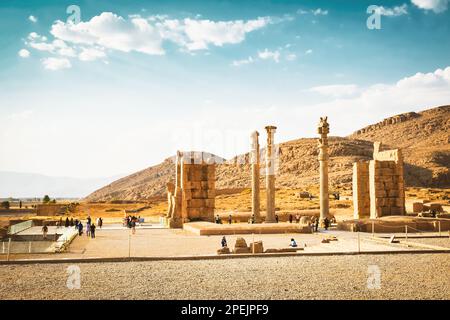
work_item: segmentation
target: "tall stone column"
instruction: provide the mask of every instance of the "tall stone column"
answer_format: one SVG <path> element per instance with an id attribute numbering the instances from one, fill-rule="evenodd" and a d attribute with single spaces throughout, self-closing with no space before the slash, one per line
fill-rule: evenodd
<path id="1" fill-rule="evenodd" d="M 257 223 L 261 223 L 260 206 L 260 157 L 259 150 L 260 148 L 258 139 L 259 135 L 258 131 L 256 131 L 251 134 L 251 154 L 252 176 L 252 215 L 254 216 Z"/>
<path id="2" fill-rule="evenodd" d="M 173 204 L 172 213 L 169 220 L 169 227 L 174 228 L 178 228 L 182 226 L 181 214 L 182 204 L 182 181 L 181 183 L 182 173 L 181 171 L 182 167 L 182 159 L 183 155 L 181 151 L 177 151 L 176 161 L 175 166 L 175 187 L 173 199 Z"/>
<path id="3" fill-rule="evenodd" d="M 275 217 L 275 167 L 274 144 L 274 134 L 276 131 L 276 126 L 266 126 L 265 128 L 267 132 L 267 143 L 265 160 L 266 162 L 266 216 L 265 223 L 272 223 L 276 222 Z"/>
<path id="4" fill-rule="evenodd" d="M 329 201 L 328 178 L 328 141 L 329 125 L 327 121 L 327 117 L 321 118 L 318 127 L 318 132 L 320 135 L 319 143 L 318 144 L 319 150 L 319 154 L 318 158 L 320 165 L 320 222 L 322 223 L 325 218 L 329 216 Z"/>

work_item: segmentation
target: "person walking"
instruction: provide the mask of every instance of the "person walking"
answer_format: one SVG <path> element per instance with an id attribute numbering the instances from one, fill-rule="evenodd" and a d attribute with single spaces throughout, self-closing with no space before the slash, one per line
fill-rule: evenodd
<path id="1" fill-rule="evenodd" d="M 278 214 L 275 214 L 276 223 L 280 222 L 279 221 L 279 217 Z"/>
<path id="2" fill-rule="evenodd" d="M 77 226 L 78 226 L 78 232 L 79 236 L 81 236 L 83 232 L 83 226 L 81 221 L 80 221 Z"/>
<path id="3" fill-rule="evenodd" d="M 131 221 L 131 225 L 132 233 L 134 235 L 136 231 L 136 219 L 134 219 Z"/>
<path id="4" fill-rule="evenodd" d="M 103 223 L 103 219 L 100 217 L 99 216 L 98 226 L 101 230 Z"/>
<path id="5" fill-rule="evenodd" d="M 228 218 L 228 223 L 231 224 L 232 224 L 232 215 L 230 214 Z"/>
<path id="6" fill-rule="evenodd" d="M 67 216 L 65 222 L 65 227 L 68 228 L 69 226 L 69 222 L 70 224 L 69 219 Z"/>
<path id="7" fill-rule="evenodd" d="M 91 229 L 90 231 L 91 224 L 89 223 L 88 223 L 86 225 L 86 234 L 89 238 L 90 234 Z"/>
<path id="8" fill-rule="evenodd" d="M 91 238 L 95 238 L 95 232 L 96 228 L 95 224 L 92 224 L 90 227 Z"/>
<path id="9" fill-rule="evenodd" d="M 292 223 L 293 219 L 293 215 L 291 214 L 289 214 L 289 223 Z"/>
<path id="10" fill-rule="evenodd" d="M 70 220 L 70 227 L 73 227 L 74 225 L 74 221 L 73 216 Z"/>
<path id="11" fill-rule="evenodd" d="M 319 218 L 317 217 L 315 217 L 315 232 L 318 232 L 319 220 Z"/>
<path id="12" fill-rule="evenodd" d="M 43 238 L 45 241 L 47 238 L 48 228 L 46 224 L 44 224 L 42 228 Z"/>

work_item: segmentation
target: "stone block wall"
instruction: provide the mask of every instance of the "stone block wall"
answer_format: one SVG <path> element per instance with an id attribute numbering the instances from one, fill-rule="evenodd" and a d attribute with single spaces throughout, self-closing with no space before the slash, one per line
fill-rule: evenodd
<path id="1" fill-rule="evenodd" d="M 183 164 L 182 173 L 182 214 L 183 220 L 199 220 L 214 222 L 215 194 L 215 164 L 209 164 L 203 163 L 201 164 Z"/>
<path id="2" fill-rule="evenodd" d="M 205 221 L 214 222 L 215 196 L 215 161 L 203 153 L 191 152 L 183 153 L 178 151 L 176 160 L 175 185 L 168 182 L 168 212 L 166 222 L 171 228 L 177 228 L 182 227 L 183 223 L 191 221 Z"/>
<path id="3" fill-rule="evenodd" d="M 370 204 L 369 181 L 369 161 L 360 161 L 353 164 L 353 194 L 354 216 L 355 219 L 362 218 L 370 216 Z"/>
<path id="4" fill-rule="evenodd" d="M 373 219 L 388 215 L 403 215 L 406 213 L 405 206 L 405 198 L 403 174 L 403 161 L 401 151 L 398 149 L 384 151 L 380 151 L 381 147 L 381 143 L 375 141 L 373 160 L 354 163 L 353 180 L 353 187 L 354 217 L 355 219 L 367 217 L 367 199 L 369 199 L 369 206 L 370 218 Z"/>

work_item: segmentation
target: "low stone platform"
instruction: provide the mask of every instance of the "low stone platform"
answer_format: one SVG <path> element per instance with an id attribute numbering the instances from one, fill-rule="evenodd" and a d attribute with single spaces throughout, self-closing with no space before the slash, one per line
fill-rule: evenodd
<path id="1" fill-rule="evenodd" d="M 224 224 L 217 224 L 209 222 L 192 222 L 183 224 L 183 230 L 199 235 L 224 235 L 247 234 L 273 234 L 296 233 L 312 233 L 311 228 L 307 225 L 292 223 L 272 223 L 250 224 L 246 223 Z"/>

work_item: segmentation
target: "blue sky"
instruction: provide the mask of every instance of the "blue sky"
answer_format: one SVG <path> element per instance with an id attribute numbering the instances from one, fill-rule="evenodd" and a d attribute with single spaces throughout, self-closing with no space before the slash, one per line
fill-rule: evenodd
<path id="1" fill-rule="evenodd" d="M 276 141 L 315 136 L 315 128 L 319 115 L 329 115 L 332 135 L 347 135 L 361 127 L 398 113 L 425 109 L 436 105 L 450 103 L 450 13 L 447 0 L 357 1 L 15 1 L 0 2 L 0 144 L 7 153 L 0 158 L 0 170 L 39 173 L 58 176 L 95 177 L 131 172 L 159 162 L 177 150 L 202 149 L 226 157 L 248 151 L 250 131 L 260 130 L 263 146 L 265 137 L 263 129 L 266 124 L 278 125 Z M 368 6 L 376 3 L 381 19 L 381 29 L 367 29 Z M 67 21 L 66 7 L 74 4 L 80 8 L 82 22 L 73 24 Z"/>

